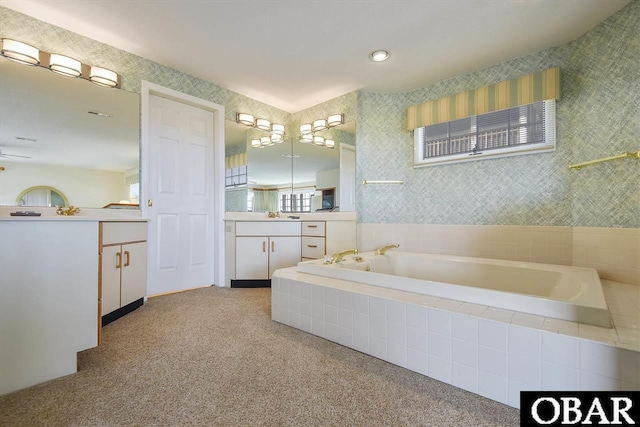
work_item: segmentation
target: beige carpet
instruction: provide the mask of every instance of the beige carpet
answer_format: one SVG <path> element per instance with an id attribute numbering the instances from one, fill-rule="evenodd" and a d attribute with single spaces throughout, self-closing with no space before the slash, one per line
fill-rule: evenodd
<path id="1" fill-rule="evenodd" d="M 519 414 L 517 410 L 431 379 L 270 320 L 270 289 L 222 289 L 212 287 L 150 299 L 143 307 L 105 327 L 103 331 L 104 345 L 79 354 L 79 373 L 0 397 L 0 426 L 112 426 L 125 425 L 148 426 L 174 426 L 197 425 L 215 426 L 350 425 L 374 426 L 424 425 L 439 426 L 519 425 Z"/>

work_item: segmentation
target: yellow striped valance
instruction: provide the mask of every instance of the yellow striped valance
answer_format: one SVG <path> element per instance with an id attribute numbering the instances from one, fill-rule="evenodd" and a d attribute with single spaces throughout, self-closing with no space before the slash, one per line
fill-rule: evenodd
<path id="1" fill-rule="evenodd" d="M 225 159 L 225 169 L 229 169 L 242 166 L 247 164 L 247 154 L 248 153 L 244 152 L 243 153 L 239 153 L 234 155 L 228 156 Z"/>
<path id="2" fill-rule="evenodd" d="M 499 110 L 505 109 L 549 99 L 560 99 L 560 69 L 556 67 L 539 72 L 526 75 L 518 78 L 497 83 L 436 100 L 429 101 L 409 107 L 407 111 L 407 126 L 408 130 L 439 123 L 446 122 Z"/>

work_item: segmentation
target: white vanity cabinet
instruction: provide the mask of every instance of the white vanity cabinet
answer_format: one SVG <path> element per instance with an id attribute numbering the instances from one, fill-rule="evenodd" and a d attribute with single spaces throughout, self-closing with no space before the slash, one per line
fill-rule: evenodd
<path id="1" fill-rule="evenodd" d="M 273 272 L 278 269 L 297 265 L 301 258 L 301 233 L 300 222 L 269 221 L 253 221 L 249 222 L 236 222 L 235 227 L 235 280 L 269 280 Z"/>
<path id="2" fill-rule="evenodd" d="M 142 305 L 143 299 L 146 295 L 147 269 L 147 222 L 100 222 L 99 264 L 99 304 L 103 325 L 125 314 Z"/>
<path id="3" fill-rule="evenodd" d="M 356 230 L 355 221 L 302 221 L 302 260 L 317 259 L 343 250 L 356 248 Z"/>

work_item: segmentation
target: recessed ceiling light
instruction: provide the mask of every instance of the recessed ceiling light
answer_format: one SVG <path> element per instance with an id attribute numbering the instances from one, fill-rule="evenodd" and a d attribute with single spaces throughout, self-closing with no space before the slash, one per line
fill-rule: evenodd
<path id="1" fill-rule="evenodd" d="M 384 50 L 375 50 L 369 54 L 369 59 L 374 62 L 381 62 L 386 60 L 390 57 L 390 53 L 388 51 Z"/>

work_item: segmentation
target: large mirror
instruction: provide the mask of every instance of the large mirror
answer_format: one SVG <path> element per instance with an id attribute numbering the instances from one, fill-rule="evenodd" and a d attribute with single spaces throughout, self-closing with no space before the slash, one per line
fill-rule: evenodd
<path id="1" fill-rule="evenodd" d="M 355 169 L 355 122 L 349 122 L 337 128 L 333 128 L 316 135 L 335 141 L 334 149 L 302 142 L 289 137 L 283 143 L 261 148 L 251 148 L 251 140 L 268 134 L 227 119 L 225 126 L 226 140 L 226 211 L 260 212 L 279 211 L 286 213 L 328 211 L 354 211 Z"/>
<path id="2" fill-rule="evenodd" d="M 85 208 L 112 207 L 138 209 L 139 179 L 139 134 L 140 130 L 139 95 L 122 90 L 102 87 L 82 79 L 65 77 L 40 67 L 30 67 L 0 57 L 0 165 L 5 169 L 0 172 L 0 205 L 36 206 L 57 205 L 59 197 L 24 197 L 25 191 L 33 187 L 51 187 L 64 194 L 68 204 Z"/>

